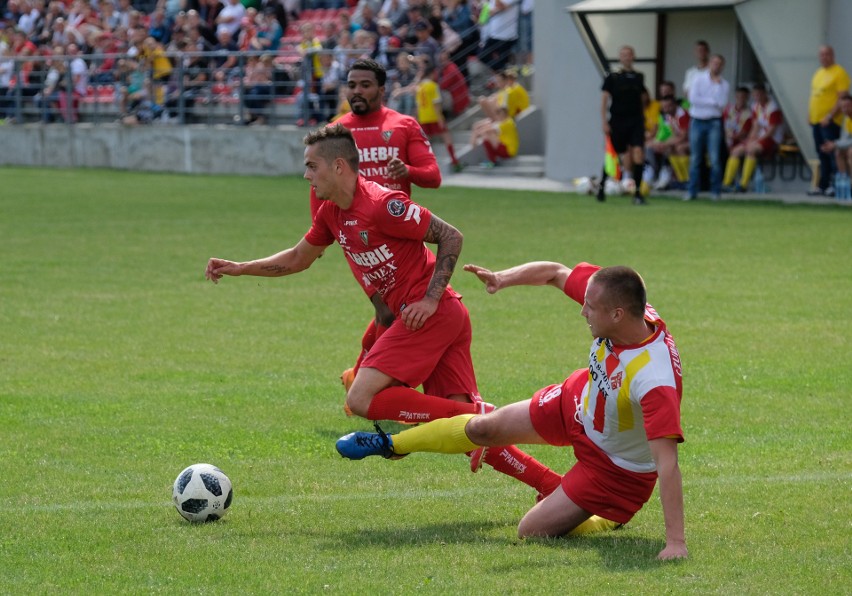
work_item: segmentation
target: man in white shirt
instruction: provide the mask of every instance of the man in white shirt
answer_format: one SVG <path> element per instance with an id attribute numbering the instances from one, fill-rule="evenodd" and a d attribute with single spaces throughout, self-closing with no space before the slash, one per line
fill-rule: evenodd
<path id="1" fill-rule="evenodd" d="M 683 85 L 683 95 L 687 97 L 692 83 L 698 75 L 707 72 L 710 53 L 710 48 L 708 43 L 703 40 L 697 40 L 694 49 L 696 60 L 696 64 L 690 67 L 686 70 Z"/>
<path id="2" fill-rule="evenodd" d="M 245 7 L 241 4 L 239 0 L 227 0 L 225 5 L 220 12 L 216 19 L 217 28 L 216 33 L 218 38 L 221 31 L 226 31 L 230 34 L 232 38 L 236 38 L 241 25 L 241 21 L 245 13 Z"/>
<path id="3" fill-rule="evenodd" d="M 518 39 L 518 24 L 520 13 L 520 0 L 488 0 L 482 8 L 488 10 L 488 18 L 486 23 L 482 26 L 481 33 L 482 42 L 478 58 L 492 70 L 496 72 L 504 70 Z"/>
<path id="4" fill-rule="evenodd" d="M 720 157 L 720 149 L 723 138 L 722 121 L 722 114 L 729 100 L 730 88 L 729 84 L 721 75 L 724 65 L 724 59 L 721 55 L 715 54 L 710 58 L 707 72 L 698 74 L 692 82 L 688 93 L 690 121 L 690 168 L 687 194 L 684 200 L 694 200 L 698 194 L 701 165 L 705 158 L 705 154 L 709 154 L 711 167 L 710 178 L 710 189 L 713 200 L 718 200 L 721 192 L 722 171 Z"/>

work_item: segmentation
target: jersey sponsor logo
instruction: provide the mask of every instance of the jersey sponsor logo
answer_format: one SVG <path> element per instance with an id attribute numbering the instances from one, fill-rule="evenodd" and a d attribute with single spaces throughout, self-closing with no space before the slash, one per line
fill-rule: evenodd
<path id="1" fill-rule="evenodd" d="M 421 211 L 419 206 L 413 203 L 411 203 L 408 208 L 404 221 L 409 221 L 413 219 L 418 225 L 422 222 L 420 217 Z"/>
<path id="2" fill-rule="evenodd" d="M 362 241 L 365 245 L 369 245 L 368 238 L 368 232 L 366 231 L 361 231 L 360 230 L 359 235 Z"/>
<path id="3" fill-rule="evenodd" d="M 390 146 L 380 146 L 378 147 L 366 147 L 358 149 L 360 161 L 362 163 L 366 162 L 379 163 L 383 163 L 393 158 L 398 157 L 399 149 L 398 147 Z"/>
<path id="4" fill-rule="evenodd" d="M 386 244 L 384 244 L 373 250 L 357 253 L 346 251 L 346 254 L 357 264 L 363 267 L 371 267 L 391 260 L 394 255 L 389 250 Z"/>
<path id="5" fill-rule="evenodd" d="M 401 217 L 405 212 L 405 205 L 403 201 L 398 199 L 391 199 L 387 204 L 387 208 L 390 214 L 395 217 Z M 410 218 L 407 217 L 406 220 Z"/>
<path id="6" fill-rule="evenodd" d="M 392 130 L 387 130 L 381 132 L 382 138 L 386 141 L 384 142 L 389 142 L 392 135 L 394 131 Z"/>
<path id="7" fill-rule="evenodd" d="M 343 224 L 345 226 L 354 226 L 358 224 L 358 221 L 356 220 L 345 220 Z"/>
<path id="8" fill-rule="evenodd" d="M 382 288 L 382 291 L 385 292 L 392 287 L 394 283 L 385 284 L 386 279 L 394 274 L 398 269 L 393 262 L 388 262 L 377 269 L 363 273 L 362 278 L 364 285 L 372 285 L 373 282 L 379 282 Z"/>
<path id="9" fill-rule="evenodd" d="M 613 375 L 610 379 L 610 385 L 613 390 L 617 390 L 621 388 L 623 381 L 623 371 L 619 371 Z"/>

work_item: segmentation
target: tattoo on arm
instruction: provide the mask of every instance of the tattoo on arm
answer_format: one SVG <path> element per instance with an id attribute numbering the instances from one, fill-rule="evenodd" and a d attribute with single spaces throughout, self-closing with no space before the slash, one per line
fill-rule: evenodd
<path id="1" fill-rule="evenodd" d="M 280 276 L 285 275 L 291 272 L 290 268 L 282 265 L 276 264 L 267 264 L 260 267 L 261 270 L 274 276 Z"/>
<path id="2" fill-rule="evenodd" d="M 435 269 L 425 295 L 436 300 L 440 299 L 448 284 L 452 275 L 462 248 L 463 236 L 456 228 L 445 222 L 433 214 L 430 225 L 424 238 L 425 242 L 437 244 L 437 251 Z"/>

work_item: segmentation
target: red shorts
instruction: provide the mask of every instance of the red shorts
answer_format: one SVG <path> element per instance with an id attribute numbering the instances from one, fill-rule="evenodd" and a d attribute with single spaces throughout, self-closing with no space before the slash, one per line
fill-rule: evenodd
<path id="1" fill-rule="evenodd" d="M 583 426 L 575 418 L 581 394 L 588 377 L 588 369 L 580 369 L 571 374 L 561 385 L 551 385 L 541 389 L 533 395 L 530 405 L 530 413 L 532 424 L 538 434 L 550 444 L 560 446 L 572 445 L 577 462 L 562 478 L 562 487 L 567 496 L 581 508 L 591 513 L 619 523 L 627 523 L 651 497 L 657 478 L 657 473 L 638 473 L 629 471 L 614 464 L 605 453 L 586 436 Z"/>
<path id="2" fill-rule="evenodd" d="M 361 363 L 361 368 L 375 368 L 411 387 L 417 387 L 422 384 L 425 394 L 441 397 L 458 394 L 479 396 L 470 351 L 472 332 L 469 314 L 459 297 L 445 293 L 436 311 L 420 330 L 409 331 L 398 317 L 378 339 Z"/>
<path id="3" fill-rule="evenodd" d="M 430 137 L 433 136 L 438 135 L 447 131 L 445 125 L 439 122 L 434 122 L 430 123 L 422 123 L 421 126 L 426 135 Z"/>
<path id="4" fill-rule="evenodd" d="M 505 144 L 499 142 L 496 146 L 487 140 L 482 143 L 488 146 L 491 152 L 497 157 L 503 159 L 509 159 L 513 157 L 513 156 L 509 154 L 508 150 Z"/>
<path id="5" fill-rule="evenodd" d="M 769 157 L 773 156 L 776 152 L 778 147 L 778 143 L 770 137 L 766 137 L 757 141 L 761 148 L 761 157 Z"/>

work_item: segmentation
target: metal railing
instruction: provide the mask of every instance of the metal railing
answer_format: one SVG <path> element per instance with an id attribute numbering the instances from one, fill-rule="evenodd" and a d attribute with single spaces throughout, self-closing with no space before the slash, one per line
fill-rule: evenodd
<path id="1" fill-rule="evenodd" d="M 0 117 L 11 123 L 33 123 L 122 122 L 126 124 L 168 123 L 191 124 L 247 124 L 251 123 L 276 124 L 321 122 L 337 114 L 348 63 L 365 54 L 360 50 L 322 50 L 315 53 L 330 55 L 342 63 L 335 85 L 324 84 L 313 72 L 314 52 L 302 57 L 295 49 L 275 52 L 167 52 L 161 55 L 169 60 L 169 69 L 161 62 L 140 55 L 114 54 L 64 55 L 4 58 L 11 72 L 9 85 L 0 88 Z M 390 83 L 386 87 L 389 101 L 392 89 Z"/>

